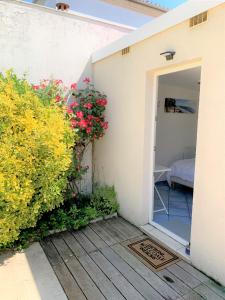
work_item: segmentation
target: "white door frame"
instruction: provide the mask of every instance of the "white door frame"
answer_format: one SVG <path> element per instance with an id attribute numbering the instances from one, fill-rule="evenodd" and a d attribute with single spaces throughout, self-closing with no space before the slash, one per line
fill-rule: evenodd
<path id="1" fill-rule="evenodd" d="M 149 203 L 149 223 L 171 237 L 179 242 L 184 245 L 187 245 L 187 241 L 186 241 L 172 232 L 160 225 L 153 221 L 154 207 L 154 175 L 153 173 L 155 165 L 155 155 L 156 133 L 156 118 L 157 114 L 158 94 L 158 82 L 159 76 L 168 74 L 180 71 L 182 71 L 198 67 L 202 67 L 202 63 L 200 59 L 196 60 L 196 61 L 184 64 L 173 66 L 163 68 L 155 71 L 153 77 L 153 82 L 152 101 L 153 99 L 152 106 L 152 121 L 150 125 L 151 127 L 151 136 L 153 139 L 153 146 L 150 150 L 150 178 L 151 178 L 149 195 L 151 196 Z M 194 194 L 193 196 L 193 202 L 194 200 Z M 191 230 L 192 232 L 192 225 Z M 197 140 L 196 143 L 197 146 Z"/>

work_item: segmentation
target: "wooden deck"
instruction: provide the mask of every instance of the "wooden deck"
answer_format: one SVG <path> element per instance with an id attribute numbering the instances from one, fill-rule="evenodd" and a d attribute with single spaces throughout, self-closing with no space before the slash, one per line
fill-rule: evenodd
<path id="1" fill-rule="evenodd" d="M 80 231 L 66 232 L 52 236 L 43 241 L 41 244 L 69 300 L 100 300 L 104 299 L 115 300 L 129 299 L 130 300 L 142 300 L 144 299 L 157 300 L 165 299 L 170 300 L 182 299 L 191 300 L 206 299 L 213 300 L 220 300 L 225 299 L 225 290 L 200 272 L 184 261 L 180 261 L 158 272 L 153 272 L 142 263 L 125 248 L 120 244 L 127 240 L 143 235 L 141 231 L 121 218 L 117 217 L 106 221 L 102 221 L 95 223 Z"/>

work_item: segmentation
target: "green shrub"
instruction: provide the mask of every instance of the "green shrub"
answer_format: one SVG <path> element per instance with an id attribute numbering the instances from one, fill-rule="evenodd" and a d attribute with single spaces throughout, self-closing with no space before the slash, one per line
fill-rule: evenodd
<path id="1" fill-rule="evenodd" d="M 35 241 L 39 241 L 50 234 L 52 231 L 71 230 L 77 230 L 89 224 L 91 220 L 93 220 L 98 217 L 108 215 L 113 213 L 118 210 L 118 204 L 116 200 L 116 195 L 114 187 L 103 186 L 103 187 L 97 186 L 93 195 L 88 195 L 78 194 L 75 200 L 73 199 L 63 202 L 60 206 L 56 208 L 51 211 L 45 212 L 42 216 L 37 222 L 36 227 L 31 227 L 21 230 L 17 240 L 7 244 L 7 248 L 16 249 L 21 249 L 27 247 L 31 242 Z"/>
<path id="2" fill-rule="evenodd" d="M 119 207 L 119 205 L 117 201 L 117 196 L 113 185 L 112 187 L 106 185 L 102 186 L 97 185 L 94 187 L 94 191 L 91 197 L 91 206 L 95 208 L 98 211 L 99 215 L 104 216 L 109 215 L 113 213 L 118 211 Z"/>
<path id="3" fill-rule="evenodd" d="M 65 118 L 65 111 L 55 103 L 55 99 L 47 104 L 43 103 L 37 95 L 29 83 L 24 79 L 18 79 L 10 70 L 6 75 L 0 74 L 0 187 L 0 247 L 2 248 L 13 243 L 19 236 L 21 230 L 30 227 L 34 227 L 40 217 L 44 212 L 49 211 L 60 205 L 64 200 L 63 193 L 67 185 L 67 173 L 71 164 L 72 148 L 77 137 L 70 127 L 69 121 Z"/>
<path id="4" fill-rule="evenodd" d="M 53 232 L 59 230 L 59 231 L 66 230 L 77 230 L 89 224 L 91 220 L 96 219 L 98 215 L 96 209 L 90 206 L 90 198 L 86 195 L 82 195 L 80 194 L 77 196 L 76 203 L 74 201 L 67 201 L 60 205 L 60 207 L 56 208 L 51 211 L 44 213 L 41 218 L 37 223 L 35 227 L 32 227 L 21 230 L 20 234 L 17 240 L 7 245 L 7 249 L 8 248 L 19 250 L 29 246 L 30 243 L 34 241 L 39 241 Z M 81 200 L 85 199 L 84 204 Z"/>

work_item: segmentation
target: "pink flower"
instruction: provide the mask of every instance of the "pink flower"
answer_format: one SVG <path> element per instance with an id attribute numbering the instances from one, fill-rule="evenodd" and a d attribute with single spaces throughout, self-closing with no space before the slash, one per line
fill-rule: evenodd
<path id="1" fill-rule="evenodd" d="M 74 102 L 70 104 L 70 108 L 73 108 L 78 106 L 79 105 L 75 100 Z"/>
<path id="2" fill-rule="evenodd" d="M 46 87 L 46 85 L 45 84 L 41 84 L 40 87 L 41 89 L 45 89 Z"/>
<path id="3" fill-rule="evenodd" d="M 71 125 L 74 129 L 77 125 L 78 123 L 76 120 L 72 119 L 71 121 Z"/>
<path id="4" fill-rule="evenodd" d="M 108 122 L 103 122 L 102 126 L 104 129 L 108 129 Z"/>
<path id="5" fill-rule="evenodd" d="M 83 119 L 79 122 L 79 126 L 82 128 L 86 128 L 87 126 L 88 125 L 86 120 L 84 119 Z"/>
<path id="6" fill-rule="evenodd" d="M 67 111 L 68 114 L 72 114 L 73 112 L 74 111 L 70 108 L 68 108 Z"/>
<path id="7" fill-rule="evenodd" d="M 105 106 L 107 104 L 107 100 L 105 99 L 97 99 L 96 102 L 99 106 Z"/>
<path id="8" fill-rule="evenodd" d="M 83 82 L 87 84 L 90 83 L 91 79 L 89 77 L 85 77 L 87 78 L 84 78 Z"/>
<path id="9" fill-rule="evenodd" d="M 58 85 L 63 83 L 62 80 L 55 80 L 55 84 L 57 84 Z"/>
<path id="10" fill-rule="evenodd" d="M 87 103 L 83 105 L 85 106 L 84 107 L 88 109 L 91 109 L 93 105 L 91 103 Z"/>
<path id="11" fill-rule="evenodd" d="M 84 118 L 82 117 L 84 116 L 82 111 L 78 111 L 77 113 L 76 111 L 76 116 L 80 119 Z"/>
<path id="12" fill-rule="evenodd" d="M 39 89 L 39 85 L 33 85 L 33 88 L 34 90 L 38 90 Z"/>
<path id="13" fill-rule="evenodd" d="M 71 89 L 75 90 L 77 88 L 77 84 L 76 83 L 72 83 L 74 84 L 71 84 Z"/>
<path id="14" fill-rule="evenodd" d="M 55 99 L 57 101 L 55 102 L 60 102 L 61 100 L 61 98 L 58 94 Z"/>
<path id="15" fill-rule="evenodd" d="M 90 113 L 87 117 L 88 120 L 93 120 L 94 119 L 93 115 L 90 115 Z"/>
<path id="16" fill-rule="evenodd" d="M 87 135 L 88 134 L 91 133 L 92 129 L 91 127 L 87 127 L 86 130 Z"/>

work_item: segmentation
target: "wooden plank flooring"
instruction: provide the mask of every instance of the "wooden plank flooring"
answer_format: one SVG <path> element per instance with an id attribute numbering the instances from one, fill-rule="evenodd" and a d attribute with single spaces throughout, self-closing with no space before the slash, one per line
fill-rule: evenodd
<path id="1" fill-rule="evenodd" d="M 80 231 L 65 232 L 51 236 L 44 240 L 41 244 L 51 264 L 53 269 L 61 284 L 69 300 L 100 300 L 104 299 L 111 300 L 142 300 L 146 299 L 155 300 L 176 300 L 180 299 L 193 300 L 199 300 L 203 299 L 212 300 L 225 300 L 225 289 L 221 287 L 200 272 L 184 261 L 180 261 L 158 272 L 154 272 L 148 268 L 127 250 L 122 244 L 126 240 L 144 236 L 140 230 L 123 219 L 119 217 L 92 224 Z"/>

